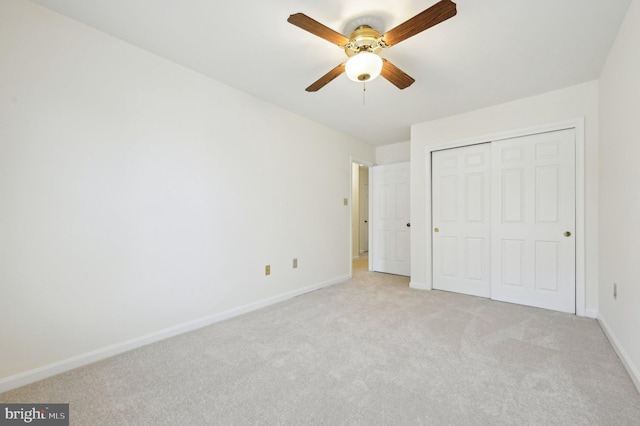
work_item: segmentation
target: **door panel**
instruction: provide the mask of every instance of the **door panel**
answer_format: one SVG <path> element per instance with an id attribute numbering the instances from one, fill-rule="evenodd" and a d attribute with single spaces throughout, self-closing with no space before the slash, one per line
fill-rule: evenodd
<path id="1" fill-rule="evenodd" d="M 558 278 L 560 274 L 559 267 L 559 243 L 555 242 L 539 241 L 535 241 L 535 288 L 541 290 L 558 291 L 559 287 Z"/>
<path id="2" fill-rule="evenodd" d="M 492 281 L 491 294 L 493 299 L 575 313 L 575 133 L 572 129 L 505 140 L 492 143 L 492 192 L 493 196 L 492 213 Z"/>
<path id="3" fill-rule="evenodd" d="M 440 250 L 437 252 L 440 254 L 441 262 L 441 269 L 440 274 L 445 277 L 458 278 L 458 250 L 457 245 L 458 239 L 455 237 L 442 236 L 440 239 Z"/>
<path id="4" fill-rule="evenodd" d="M 409 214 L 409 163 L 394 164 L 373 167 L 369 169 L 372 185 L 372 210 L 371 214 L 372 226 L 372 267 L 373 271 L 410 276 L 410 228 L 406 225 L 410 223 Z"/>
<path id="5" fill-rule="evenodd" d="M 524 182 L 523 174 L 523 170 L 519 169 L 511 169 L 509 170 L 502 171 L 502 184 L 499 191 L 502 198 L 502 205 L 501 214 L 503 223 L 522 223 L 522 211 L 524 207 L 524 201 L 522 197 L 524 190 L 523 186 Z"/>
<path id="6" fill-rule="evenodd" d="M 501 242 L 502 249 L 501 256 L 494 261 L 502 264 L 500 270 L 501 276 L 494 279 L 501 279 L 504 285 L 521 287 L 522 283 L 523 270 L 522 268 L 524 251 L 523 253 L 524 240 L 515 240 L 503 239 Z"/>
<path id="7" fill-rule="evenodd" d="M 484 189 L 486 185 L 484 174 L 480 173 L 470 174 L 465 176 L 465 212 L 466 222 L 470 223 L 473 222 L 483 222 L 485 218 L 484 217 L 483 203 Z"/>
<path id="8" fill-rule="evenodd" d="M 432 155 L 432 182 L 433 288 L 486 297 L 490 297 L 490 196 L 489 174 L 490 166 L 490 144 L 483 144 L 435 152 Z"/>
<path id="9" fill-rule="evenodd" d="M 486 243 L 484 239 L 480 238 L 466 238 L 465 241 L 466 246 L 465 247 L 466 251 L 465 255 L 465 259 L 467 259 L 466 268 L 466 279 L 482 280 L 483 272 L 483 264 L 482 262 L 486 248 Z"/>

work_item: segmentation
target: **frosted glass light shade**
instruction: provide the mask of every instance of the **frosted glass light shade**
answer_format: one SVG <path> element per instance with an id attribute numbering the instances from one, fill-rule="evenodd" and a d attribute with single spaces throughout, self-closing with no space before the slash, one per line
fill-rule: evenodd
<path id="1" fill-rule="evenodd" d="M 357 82 L 364 82 L 372 80 L 379 76 L 381 72 L 383 62 L 381 57 L 371 52 L 363 52 L 350 57 L 345 66 L 345 73 L 350 80 Z"/>

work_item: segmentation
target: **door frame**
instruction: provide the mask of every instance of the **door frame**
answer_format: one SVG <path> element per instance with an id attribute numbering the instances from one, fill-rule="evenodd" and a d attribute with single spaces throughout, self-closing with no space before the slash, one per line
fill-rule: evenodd
<path id="1" fill-rule="evenodd" d="M 349 181 L 350 183 L 348 200 L 349 228 L 349 246 L 348 253 L 349 277 L 353 277 L 353 257 L 352 253 L 353 247 L 353 220 L 352 222 L 353 208 L 352 192 L 354 178 L 353 173 L 353 164 L 363 165 L 369 168 L 374 167 L 377 163 L 350 156 L 349 163 L 349 174 L 350 176 Z M 371 218 L 369 218 L 369 270 L 371 270 L 371 249 Z M 369 186 L 369 205 L 368 207 L 370 215 L 371 209 L 371 195 L 372 189 L 370 184 Z"/>
<path id="2" fill-rule="evenodd" d="M 525 128 L 495 133 L 425 146 L 425 181 L 427 191 L 425 215 L 426 227 L 426 267 L 427 271 L 426 278 L 426 289 L 431 290 L 433 286 L 432 249 L 432 227 L 431 156 L 432 152 L 447 149 L 460 147 L 549 132 L 571 129 L 575 129 L 576 145 L 575 156 L 576 212 L 576 316 L 586 316 L 586 242 L 585 233 L 586 227 L 585 212 L 585 120 L 583 116 L 574 119 Z"/>

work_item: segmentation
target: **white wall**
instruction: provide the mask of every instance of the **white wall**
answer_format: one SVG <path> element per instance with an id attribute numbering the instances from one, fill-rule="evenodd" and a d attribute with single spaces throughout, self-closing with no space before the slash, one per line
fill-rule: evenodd
<path id="1" fill-rule="evenodd" d="M 409 141 L 387 145 L 376 147 L 375 151 L 376 159 L 376 164 L 381 165 L 392 164 L 405 162 L 409 162 L 411 149 L 410 142 Z"/>
<path id="2" fill-rule="evenodd" d="M 0 8 L 0 391 L 23 380 L 21 374 L 54 365 L 60 369 L 134 345 L 172 327 L 208 318 L 347 278 L 350 270 L 349 224 L 350 208 L 342 203 L 350 194 L 351 157 L 374 161 L 374 149 L 342 134 L 275 107 L 24 0 L 2 0 Z M 272 276 L 264 277 L 264 265 L 271 264 Z M 299 269 L 292 270 L 293 257 L 299 258 Z"/>
<path id="3" fill-rule="evenodd" d="M 640 56 L 637 51 L 640 38 L 640 1 L 634 0 L 631 4 L 628 13 L 601 73 L 600 86 L 600 215 L 600 305 L 599 318 L 619 352 L 640 390 L 640 335 L 638 331 L 640 324 L 640 99 Z M 617 283 L 618 300 L 613 300 L 613 282 Z"/>
<path id="4" fill-rule="evenodd" d="M 598 83 L 594 81 L 572 87 L 451 117 L 412 126 L 411 145 L 411 284 L 416 287 L 426 287 L 427 278 L 430 273 L 430 266 L 427 261 L 427 232 L 429 225 L 426 218 L 425 149 L 427 145 L 454 141 L 563 121 L 585 116 L 586 222 L 586 307 L 588 315 L 595 315 L 598 307 L 598 283 L 597 279 L 598 239 Z"/>

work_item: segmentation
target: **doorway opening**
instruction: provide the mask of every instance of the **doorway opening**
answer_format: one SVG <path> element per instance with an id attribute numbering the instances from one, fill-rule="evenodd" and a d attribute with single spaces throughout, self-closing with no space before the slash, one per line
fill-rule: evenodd
<path id="1" fill-rule="evenodd" d="M 352 163 L 352 201 L 351 205 L 352 227 L 351 251 L 353 260 L 367 257 L 369 250 L 369 230 L 368 226 L 369 218 L 369 167 L 362 164 Z"/>
<path id="2" fill-rule="evenodd" d="M 355 261 L 361 267 L 363 263 L 370 270 L 368 257 L 369 253 L 369 241 L 370 223 L 369 218 L 370 202 L 369 169 L 375 164 L 351 158 L 351 188 L 350 219 L 351 223 L 350 230 L 350 274 L 352 275 Z"/>

